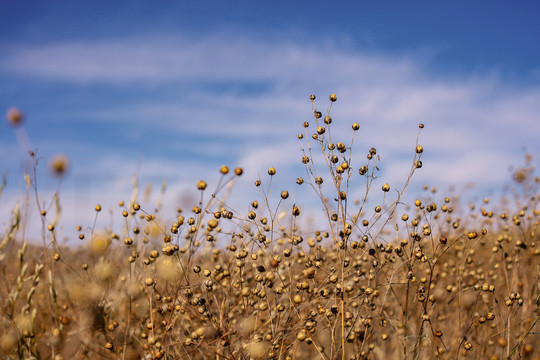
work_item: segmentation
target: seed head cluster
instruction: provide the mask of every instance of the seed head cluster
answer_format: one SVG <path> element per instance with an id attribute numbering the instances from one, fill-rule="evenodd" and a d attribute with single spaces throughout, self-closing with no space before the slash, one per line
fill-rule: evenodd
<path id="1" fill-rule="evenodd" d="M 54 209 L 36 203 L 43 226 L 43 246 L 26 241 L 20 210 L 15 209 L 0 243 L 0 265 L 5 283 L 0 289 L 0 357 L 8 359 L 22 358 L 85 359 L 372 359 L 539 358 L 540 240 L 539 180 L 532 171 L 519 170 L 513 181 L 519 188 L 514 205 L 485 198 L 478 204 L 467 204 L 453 193 L 440 196 L 438 188 L 426 186 L 411 205 L 402 200 L 407 185 L 390 184 L 380 177 L 381 155 L 373 146 L 356 152 L 355 136 L 363 139 L 360 124 L 347 125 L 353 140 L 334 138 L 334 128 L 343 126 L 329 114 L 338 97 L 332 93 L 328 111 L 317 110 L 314 95 L 309 96 L 314 114 L 301 121 L 299 168 L 303 171 L 291 188 L 272 191 L 271 179 L 284 175 L 271 166 L 252 186 L 260 192 L 260 198 L 250 200 L 242 210 L 231 207 L 226 190 L 244 170 L 220 166 L 217 185 L 210 179 L 197 181 L 191 188 L 199 200 L 168 215 L 142 198 L 121 199 L 109 215 L 98 203 L 87 205 L 96 218 L 112 216 L 110 228 L 95 228 L 95 218 L 77 228 L 76 246 L 63 246 L 58 240 L 63 230 Z M 304 188 L 312 192 L 324 216 L 310 222 L 311 207 L 295 203 L 296 191 Z M 424 148 L 417 142 L 410 147 L 411 169 L 403 183 L 407 184 L 421 167 Z M 51 172 L 60 178 L 68 170 L 68 158 L 60 157 L 50 161 Z M 23 116 L 12 108 L 7 117 L 10 124 L 20 126 Z"/>

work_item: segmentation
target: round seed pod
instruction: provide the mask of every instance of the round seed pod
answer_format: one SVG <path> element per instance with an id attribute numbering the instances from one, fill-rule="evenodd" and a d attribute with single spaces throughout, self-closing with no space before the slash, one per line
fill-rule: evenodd
<path id="1" fill-rule="evenodd" d="M 367 173 L 368 169 L 368 167 L 364 165 L 362 166 L 361 166 L 359 170 L 359 174 L 363 176 L 364 175 Z"/>
<path id="2" fill-rule="evenodd" d="M 199 182 L 198 180 L 197 186 L 198 190 L 205 190 L 207 186 L 207 183 L 205 181 L 201 180 Z"/>
<path id="3" fill-rule="evenodd" d="M 58 154 L 54 156 L 50 159 L 49 165 L 50 169 L 53 175 L 58 178 L 61 178 L 65 176 L 68 170 L 69 165 L 69 161 L 67 157 L 62 154 Z"/>
<path id="4" fill-rule="evenodd" d="M 24 117 L 21 111 L 17 108 L 11 108 L 7 111 L 6 116 L 6 118 L 9 124 L 14 127 L 18 127 L 18 126 L 22 125 Z"/>

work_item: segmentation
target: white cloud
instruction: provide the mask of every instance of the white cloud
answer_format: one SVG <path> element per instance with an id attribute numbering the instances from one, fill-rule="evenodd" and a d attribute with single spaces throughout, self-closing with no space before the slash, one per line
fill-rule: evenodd
<path id="1" fill-rule="evenodd" d="M 94 43 L 63 43 L 29 47 L 19 46 L 11 48 L 3 57 L 0 63 L 4 70 L 41 78 L 83 83 L 99 82 L 110 84 L 128 82 L 168 82 L 176 80 L 248 82 L 286 80 L 290 82 L 319 80 L 319 84 L 324 84 L 337 73 L 353 73 L 361 76 L 369 83 L 411 76 L 415 66 L 407 60 L 391 60 L 377 55 L 362 55 L 349 51 L 342 51 L 330 45 L 318 46 L 297 44 L 283 40 L 261 42 L 253 38 L 222 35 L 204 38 L 170 37 L 166 39 L 134 39 L 105 41 Z M 341 82 L 355 78 L 334 79 Z"/>

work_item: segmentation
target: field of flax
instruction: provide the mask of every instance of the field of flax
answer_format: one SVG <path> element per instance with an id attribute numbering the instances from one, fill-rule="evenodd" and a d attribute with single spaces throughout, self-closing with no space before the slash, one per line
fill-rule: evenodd
<path id="1" fill-rule="evenodd" d="M 153 206 L 145 209 L 135 190 L 131 201 L 118 199 L 117 227 L 101 229 L 84 223 L 77 229 L 81 246 L 63 247 L 56 241 L 61 207 L 57 196 L 46 200 L 53 204 L 51 211 L 41 209 L 35 169 L 39 165 L 34 152 L 29 154 L 34 170 L 26 175 L 28 199 L 35 199 L 41 220 L 41 239 L 29 238 L 24 227 L 27 208 L 23 203 L 12 211 L 12 219 L 1 219 L 6 228 L 0 237 L 0 358 L 5 359 L 460 359 L 540 359 L 540 234 L 539 179 L 530 165 L 531 159 L 513 173 L 513 196 L 495 204 L 488 198 L 475 205 L 465 205 L 453 194 L 436 203 L 436 189 L 427 187 L 412 204 L 403 204 L 403 196 L 412 177 L 422 166 L 421 130 L 411 153 L 410 173 L 399 191 L 377 181 L 379 157 L 375 148 L 364 149 L 362 158 L 353 158 L 352 151 L 357 124 L 352 124 L 350 143 L 333 140 L 331 107 L 338 98 L 332 93 L 326 115 L 317 110 L 314 95 L 310 96 L 314 116 L 298 136 L 306 178 L 296 178 L 297 185 L 311 188 L 324 213 L 316 228 L 301 221 L 305 209 L 287 201 L 288 191 L 269 192 L 275 167 L 252 185 L 260 189 L 260 198 L 251 202 L 249 212 L 239 212 L 228 205 L 228 187 L 244 170 L 220 167 L 218 185 L 212 190 L 203 179 L 192 186 L 198 202 L 173 214 L 160 214 Z M 67 170 L 68 159 L 60 156 L 50 163 L 52 172 L 61 178 Z M 14 127 L 23 127 L 21 113 L 16 109 L 9 110 L 7 118 Z M 359 180 L 365 196 L 354 200 L 351 194 Z M 106 216 L 99 205 L 87 204 L 100 216 Z"/>

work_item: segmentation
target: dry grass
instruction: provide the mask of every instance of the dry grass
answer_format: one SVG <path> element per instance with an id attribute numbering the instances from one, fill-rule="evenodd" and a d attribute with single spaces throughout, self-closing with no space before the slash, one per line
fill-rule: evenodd
<path id="1" fill-rule="evenodd" d="M 24 223 L 26 205 L 13 210 L 13 219 L 2 219 L 7 226 L 0 240 L 0 313 L 0 357 L 7 359 L 366 359 L 405 358 L 409 359 L 510 358 L 540 359 L 540 245 L 538 180 L 530 167 L 520 168 L 513 176 L 519 190 L 508 203 L 492 204 L 487 198 L 476 207 L 463 205 L 458 198 L 450 196 L 438 203 L 429 188 L 413 205 L 402 204 L 402 197 L 413 174 L 421 167 L 422 148 L 417 141 L 411 152 L 411 171 L 402 189 L 396 193 L 388 184 L 376 185 L 378 158 L 376 149 L 369 149 L 366 160 L 353 158 L 354 134 L 360 126 L 354 123 L 352 140 L 346 144 L 332 139 L 330 108 L 325 116 L 317 110 L 312 96 L 314 118 L 299 135 L 306 178 L 296 180 L 302 186 L 310 186 L 323 206 L 327 221 L 318 228 L 302 228 L 297 222 L 304 214 L 300 206 L 289 203 L 287 190 L 275 197 L 270 192 L 274 168 L 254 184 L 261 190 L 261 199 L 252 203 L 248 213 L 240 213 L 227 205 L 227 188 L 243 170 L 221 167 L 219 184 L 211 192 L 203 180 L 193 187 L 200 201 L 187 211 L 180 211 L 170 220 L 140 205 L 136 195 L 128 202 L 120 201 L 117 216 L 124 221 L 117 229 L 78 228 L 83 248 L 64 248 L 55 241 L 61 208 L 56 195 L 56 211 L 51 215 L 40 209 L 42 222 L 41 245 L 26 238 Z M 40 205 L 35 169 L 38 163 L 31 153 L 34 171 L 27 175 L 28 197 Z M 52 171 L 61 178 L 68 168 L 67 158 L 59 156 L 51 164 Z M 366 195 L 360 200 L 348 199 L 359 178 Z M 7 119 L 21 130 L 22 120 L 12 108 Z M 368 209 L 367 197 L 382 198 L 380 205 Z M 96 216 L 105 216 L 97 205 Z M 331 105 L 338 99 L 332 94 Z"/>

